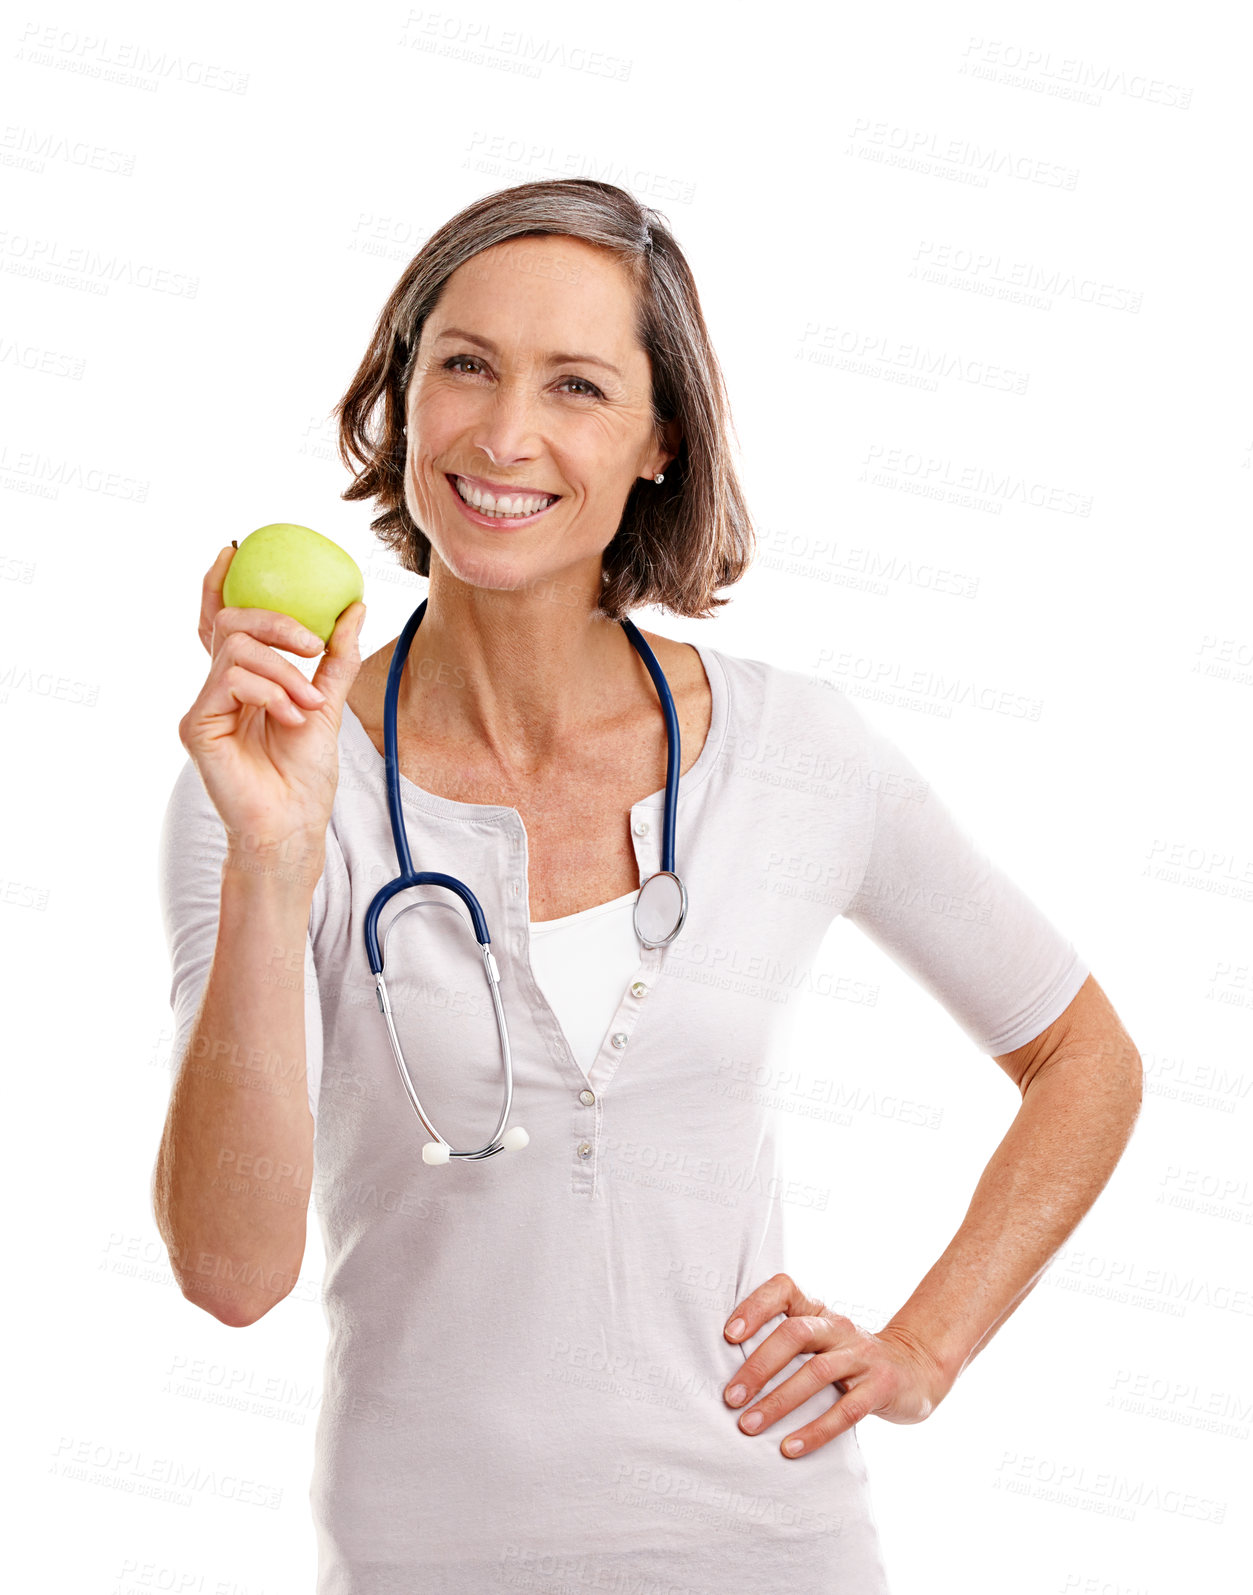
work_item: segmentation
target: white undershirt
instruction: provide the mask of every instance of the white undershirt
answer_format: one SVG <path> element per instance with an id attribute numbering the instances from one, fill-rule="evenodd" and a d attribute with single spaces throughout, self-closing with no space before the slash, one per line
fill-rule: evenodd
<path id="1" fill-rule="evenodd" d="M 530 923 L 531 962 L 535 977 L 568 1040 L 575 1059 L 585 1074 L 589 1074 L 610 1022 L 640 961 L 640 946 L 633 926 L 632 909 L 639 889 L 614 900 L 558 919 Z"/>

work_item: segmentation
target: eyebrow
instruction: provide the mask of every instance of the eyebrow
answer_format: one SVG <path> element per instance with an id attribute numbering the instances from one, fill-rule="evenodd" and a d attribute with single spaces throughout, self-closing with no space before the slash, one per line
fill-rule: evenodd
<path id="1" fill-rule="evenodd" d="M 563 352 L 554 352 L 546 356 L 550 365 L 573 363 L 586 363 L 602 367 L 622 379 L 622 374 L 617 367 L 595 355 Z M 493 354 L 498 352 L 496 345 L 481 335 L 459 328 L 446 328 L 437 335 L 436 342 L 446 339 L 458 339 L 473 343 Z"/>

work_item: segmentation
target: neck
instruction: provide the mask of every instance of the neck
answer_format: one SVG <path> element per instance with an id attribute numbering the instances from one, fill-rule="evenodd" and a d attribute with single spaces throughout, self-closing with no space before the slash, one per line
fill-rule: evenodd
<path id="1" fill-rule="evenodd" d="M 408 654 L 399 694 L 399 726 L 421 726 L 426 734 L 454 745 L 468 742 L 485 749 L 503 769 L 523 775 L 560 759 L 565 751 L 585 741 L 589 728 L 624 712 L 642 696 L 656 696 L 647 669 L 621 626 L 596 611 L 594 592 L 600 584 L 599 565 L 593 583 L 546 583 L 524 590 L 485 589 L 458 580 L 433 557 L 426 612 Z"/>

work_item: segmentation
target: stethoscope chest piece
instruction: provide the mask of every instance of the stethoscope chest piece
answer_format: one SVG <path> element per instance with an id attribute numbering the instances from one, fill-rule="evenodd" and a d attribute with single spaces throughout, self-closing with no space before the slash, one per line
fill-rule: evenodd
<path id="1" fill-rule="evenodd" d="M 651 948 L 666 946 L 677 936 L 685 921 L 688 903 L 685 885 L 675 872 L 663 869 L 652 874 L 641 884 L 634 904 L 633 917 L 636 934 L 642 945 Z"/>

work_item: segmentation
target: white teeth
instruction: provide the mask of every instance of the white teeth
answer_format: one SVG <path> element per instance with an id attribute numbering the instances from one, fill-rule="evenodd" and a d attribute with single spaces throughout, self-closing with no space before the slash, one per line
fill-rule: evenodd
<path id="1" fill-rule="evenodd" d="M 535 513 L 556 500 L 546 495 L 504 495 L 498 500 L 491 494 L 474 487 L 458 476 L 454 478 L 456 489 L 460 497 L 482 514 L 501 517 L 521 517 Z"/>

